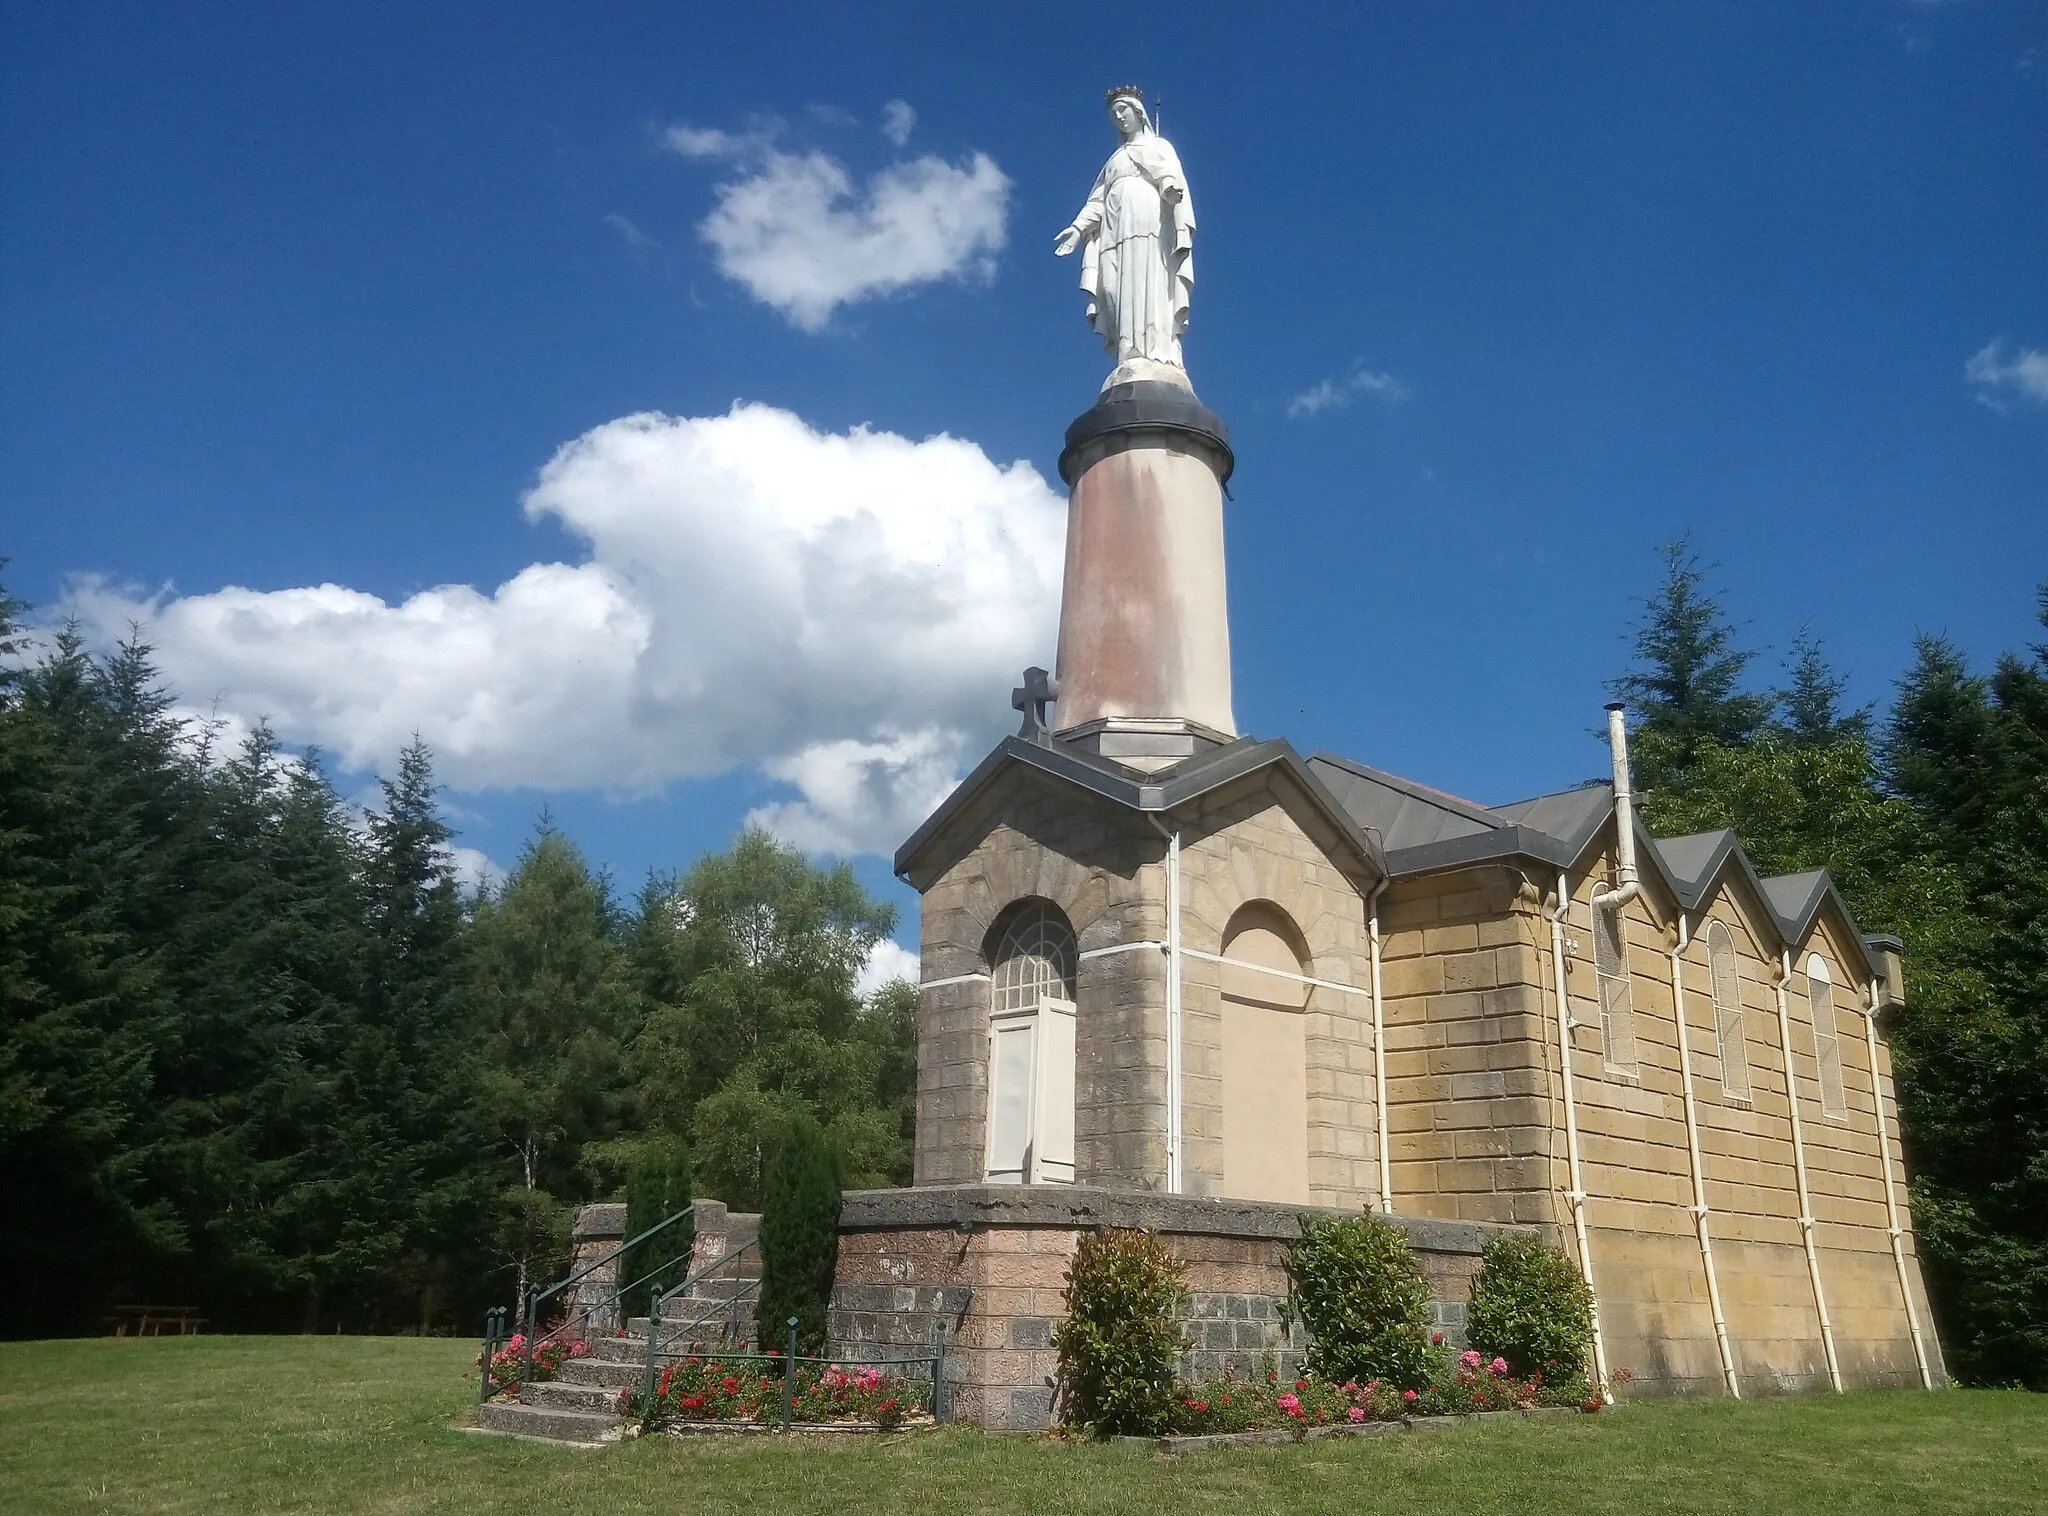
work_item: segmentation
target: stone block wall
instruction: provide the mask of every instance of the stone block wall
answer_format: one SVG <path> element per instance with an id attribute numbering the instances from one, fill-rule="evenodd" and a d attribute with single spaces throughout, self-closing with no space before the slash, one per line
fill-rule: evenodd
<path id="1" fill-rule="evenodd" d="M 1348 1208 L 1378 1204 L 1377 1115 L 1364 898 L 1368 886 L 1331 863 L 1333 845 L 1309 814 L 1288 805 L 1279 780 L 1268 772 L 1255 783 L 1217 792 L 1182 836 L 1182 943 L 1189 949 L 1220 955 L 1231 918 L 1245 905 L 1262 901 L 1276 908 L 1295 928 L 1309 952 L 1304 975 L 1353 988 L 1357 993 L 1312 986 L 1304 1014 L 1310 1197 L 1318 1204 Z M 1183 1189 L 1194 1195 L 1224 1195 L 1221 965 L 1191 956 L 1184 961 L 1182 980 Z"/>
<path id="2" fill-rule="evenodd" d="M 1398 1211 L 1501 1224 L 1542 1225 L 1561 1221 L 1555 1193 L 1564 1187 L 1563 1151 L 1551 1105 L 1556 1082 L 1544 1015 L 1548 930 L 1539 895 L 1517 870 L 1497 865 L 1396 881 L 1381 898 L 1382 966 L 1393 1200 Z"/>
<path id="3" fill-rule="evenodd" d="M 1591 937 L 1590 894 L 1609 877 L 1603 855 L 1572 879 L 1573 905 L 1566 937 L 1575 1080 L 1594 1261 L 1610 1364 L 1632 1368 L 1646 1388 L 1679 1393 L 1722 1393 L 1722 1375 L 1691 1206 L 1693 1201 L 1671 956 L 1677 945 L 1677 905 L 1652 886 L 1625 911 L 1637 1065 L 1633 1072 L 1609 1066 L 1603 1041 Z M 1682 958 L 1684 1025 L 1717 1273 L 1744 1394 L 1812 1389 L 1829 1383 L 1816 1305 L 1801 1234 L 1783 1042 L 1762 903 L 1733 880 L 1695 912 Z M 1797 1089 L 1822 1275 L 1844 1383 L 1854 1386 L 1919 1384 L 1905 1304 L 1890 1246 L 1876 1123 L 1885 1120 L 1903 1223 L 1904 1179 L 1883 1042 L 1874 1079 L 1851 988 L 1867 971 L 1845 928 L 1825 915 L 1794 961 L 1820 951 L 1835 981 L 1847 1112 L 1841 1121 L 1822 1114 L 1803 970 L 1788 987 L 1792 1078 Z M 1714 920 L 1729 926 L 1739 959 L 1741 1047 L 1722 1048 L 1706 936 Z M 1916 1264 L 1909 1252 L 1909 1282 L 1925 1345 L 1939 1374 L 1939 1358 Z M 1722 1061 L 1741 1057 L 1748 1094 L 1730 1093 Z"/>
<path id="4" fill-rule="evenodd" d="M 1156 942 L 1165 936 L 1163 841 L 1138 815 L 1088 797 L 1032 771 L 1013 772 L 952 823 L 975 839 L 940 877 L 917 880 L 922 897 L 918 1102 L 914 1176 L 917 1184 L 977 1183 L 984 1175 L 988 1077 L 989 935 L 1004 911 L 1016 901 L 1037 896 L 1059 906 L 1075 932 L 1081 954 L 1076 987 L 1076 1166 L 1080 1182 L 1135 1188 L 1161 1187 L 1165 1177 L 1165 973 L 1158 952 L 1097 953 L 1123 943 Z"/>
<path id="5" fill-rule="evenodd" d="M 1307 1344 L 1299 1327 L 1288 1333 L 1279 1309 L 1289 1290 L 1281 1256 L 1306 1208 L 1062 1186 L 934 1186 L 906 1190 L 850 1192 L 845 1196 L 834 1296 L 834 1352 L 854 1356 L 878 1341 L 927 1340 L 936 1319 L 948 1325 L 946 1372 L 954 1415 L 995 1429 L 1043 1428 L 1052 1420 L 1053 1328 L 1062 1317 L 1066 1270 L 1082 1233 L 1105 1227 L 1151 1228 L 1186 1262 L 1188 1348 L 1182 1371 L 1190 1375 L 1292 1368 Z M 1398 1215 L 1434 1288 L 1437 1320 L 1456 1339 L 1480 1249 L 1497 1228 Z"/>

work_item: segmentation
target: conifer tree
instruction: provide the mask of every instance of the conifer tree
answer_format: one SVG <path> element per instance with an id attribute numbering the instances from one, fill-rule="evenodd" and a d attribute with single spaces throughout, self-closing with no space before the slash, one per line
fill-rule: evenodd
<path id="1" fill-rule="evenodd" d="M 760 1228 L 762 1279 L 757 1313 L 762 1347 L 783 1347 L 787 1320 L 795 1316 L 798 1354 L 815 1356 L 824 1352 L 830 1296 L 837 1255 L 837 1231 L 841 1207 L 841 1181 L 836 1154 L 817 1121 L 800 1111 L 790 1118 L 770 1160 Z"/>
<path id="2" fill-rule="evenodd" d="M 1957 928 L 1948 963 L 1909 963 L 1907 1003 L 1893 1033 L 1907 1150 L 1913 1173 L 1913 1213 L 1952 1364 L 1967 1379 L 2048 1389 L 2048 646 L 2037 645 L 2030 660 L 2007 654 L 1988 679 L 1973 675 L 1952 643 L 1923 638 L 1916 667 L 1904 679 L 1885 754 L 1891 782 L 1925 817 L 1954 878 Z M 2039 608 L 2048 628 L 2048 587 Z"/>
<path id="3" fill-rule="evenodd" d="M 642 1140 L 628 1169 L 626 1181 L 626 1235 L 630 1238 L 649 1231 L 690 1206 L 694 1198 L 688 1149 L 670 1134 L 659 1133 Z M 618 1277 L 621 1287 L 646 1277 L 622 1303 L 621 1317 L 646 1313 L 654 1299 L 686 1277 L 695 1230 L 694 1219 L 686 1218 L 627 1252 L 621 1259 Z"/>
<path id="4" fill-rule="evenodd" d="M 1777 696 L 1783 716 L 1777 727 L 1793 744 L 1804 747 L 1831 747 L 1851 740 L 1867 742 L 1870 737 L 1872 713 L 1869 705 L 1844 714 L 1840 703 L 1848 683 L 1826 662 L 1819 640 L 1803 625 L 1794 637 L 1792 658 L 1787 663 L 1791 681 Z"/>
<path id="5" fill-rule="evenodd" d="M 1703 744 L 1739 745 L 1750 740 L 1766 722 L 1774 703 L 1772 696 L 1741 691 L 1739 684 L 1755 653 L 1740 646 L 1687 534 L 1664 546 L 1665 575 L 1657 591 L 1645 599 L 1633 647 L 1637 665 L 1612 682 L 1613 695 L 1629 704 L 1636 725 L 1648 740 L 1638 741 L 1637 776 L 1653 790 L 1680 776 Z"/>

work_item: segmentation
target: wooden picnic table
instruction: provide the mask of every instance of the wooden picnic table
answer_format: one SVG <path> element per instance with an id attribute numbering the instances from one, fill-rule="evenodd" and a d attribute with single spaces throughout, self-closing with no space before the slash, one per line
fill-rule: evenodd
<path id="1" fill-rule="evenodd" d="M 103 1319 L 110 1336 L 190 1335 L 199 1333 L 206 1324 L 197 1307 L 136 1304 L 115 1305 L 111 1314 Z"/>

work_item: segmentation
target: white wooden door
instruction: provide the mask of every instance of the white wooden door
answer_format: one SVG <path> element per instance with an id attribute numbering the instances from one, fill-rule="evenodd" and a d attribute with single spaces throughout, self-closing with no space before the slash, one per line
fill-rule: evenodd
<path id="1" fill-rule="evenodd" d="M 1036 1011 L 1006 1013 L 992 1018 L 989 1068 L 988 1131 L 986 1177 L 989 1183 L 1026 1183 L 1030 1176 L 1039 1018 Z"/>

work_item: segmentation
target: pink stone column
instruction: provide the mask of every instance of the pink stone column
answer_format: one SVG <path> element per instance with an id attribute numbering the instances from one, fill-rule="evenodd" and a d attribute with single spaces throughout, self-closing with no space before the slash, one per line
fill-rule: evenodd
<path id="1" fill-rule="evenodd" d="M 1072 486 L 1056 669 L 1060 689 L 1054 729 L 1065 734 L 1094 722 L 1135 731 L 1170 724 L 1234 738 L 1224 552 L 1222 487 L 1233 465 L 1221 422 L 1178 386 L 1152 383 L 1118 386 L 1070 429 L 1060 468 Z"/>

